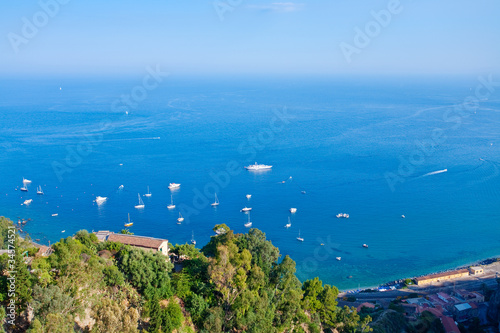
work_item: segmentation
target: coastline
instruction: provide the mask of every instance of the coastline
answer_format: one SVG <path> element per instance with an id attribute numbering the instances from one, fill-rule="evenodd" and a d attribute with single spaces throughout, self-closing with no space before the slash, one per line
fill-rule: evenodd
<path id="1" fill-rule="evenodd" d="M 386 291 L 393 290 L 406 291 L 414 292 L 414 289 L 426 289 L 434 287 L 435 288 L 443 287 L 447 282 L 464 281 L 470 280 L 471 276 L 467 278 L 462 278 L 452 279 L 442 282 L 442 286 L 434 285 L 429 286 L 429 285 L 420 287 L 413 283 L 410 288 L 403 289 L 402 287 L 405 280 L 410 279 L 413 281 L 417 278 L 424 276 L 455 271 L 462 269 L 467 269 L 472 266 L 480 266 L 486 270 L 492 268 L 500 263 L 500 255 L 491 257 L 485 259 L 477 260 L 448 269 L 428 272 L 430 273 L 409 277 L 407 277 L 387 282 L 383 284 L 357 289 L 340 290 L 339 297 L 349 294 L 368 292 L 383 292 L 383 290 L 378 290 L 385 287 L 390 288 Z M 488 276 L 484 274 L 479 276 L 473 276 L 480 279 Z M 500 269 L 497 271 L 500 277 Z M 396 287 L 395 289 L 391 289 L 390 287 Z"/>

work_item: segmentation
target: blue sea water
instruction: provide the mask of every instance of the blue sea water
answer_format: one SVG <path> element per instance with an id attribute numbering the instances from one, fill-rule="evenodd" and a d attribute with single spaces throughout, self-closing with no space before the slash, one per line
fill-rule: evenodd
<path id="1" fill-rule="evenodd" d="M 43 243 L 54 242 L 81 229 L 120 231 L 130 212 L 134 234 L 165 238 L 174 243 L 189 242 L 193 231 L 199 247 L 208 241 L 215 223 L 226 223 L 237 232 L 245 232 L 246 215 L 238 211 L 245 206 L 252 207 L 251 220 L 285 254 L 297 261 L 297 274 L 301 280 L 319 276 L 324 282 L 346 289 L 376 285 L 387 281 L 450 268 L 500 254 L 500 107 L 498 91 L 472 105 L 462 103 L 474 96 L 477 78 L 448 79 L 424 78 L 168 78 L 125 112 L 112 103 L 142 84 L 142 77 L 124 79 L 60 79 L 0 80 L 0 213 L 14 220 L 32 218 L 22 229 Z M 271 171 L 247 172 L 242 167 L 256 162 L 274 165 Z M 142 210 L 134 209 L 138 193 L 145 194 L 148 185 L 152 193 L 150 198 L 143 197 L 146 207 Z M 28 193 L 20 192 L 23 177 L 32 180 Z M 103 205 L 97 206 L 93 201 L 97 195 L 109 197 Z M 170 182 L 182 183 L 180 190 L 171 192 L 167 187 Z M 186 219 L 182 225 L 175 224 L 180 209 Z M 214 190 L 219 197 L 220 206 L 212 208 Z M 335 214 L 350 213 L 350 219 L 336 219 Z M 171 193 L 177 209 L 168 211 Z M 36 196 L 37 185 L 42 185 L 45 196 Z M 28 206 L 20 205 L 30 197 L 34 202 Z M 427 173 L 445 169 L 443 173 L 423 176 Z M 299 209 L 292 217 L 288 211 L 291 207 Z M 290 215 L 292 228 L 284 229 Z M 296 241 L 299 231 L 305 242 Z"/>

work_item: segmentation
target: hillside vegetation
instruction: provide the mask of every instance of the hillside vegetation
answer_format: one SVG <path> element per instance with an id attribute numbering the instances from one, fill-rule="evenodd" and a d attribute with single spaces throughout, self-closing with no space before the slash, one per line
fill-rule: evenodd
<path id="1" fill-rule="evenodd" d="M 371 317 L 359 315 L 354 308 L 337 306 L 338 288 L 324 284 L 317 278 L 300 283 L 295 274 L 295 263 L 288 255 L 282 259 L 279 251 L 259 229 L 250 229 L 247 234 L 234 234 L 226 225 L 218 225 L 213 229 L 226 228 L 226 234 L 213 237 L 201 250 L 187 244 L 177 245 L 170 250 L 179 260 L 174 271 L 174 266 L 166 256 L 112 242 L 99 242 L 96 236 L 83 230 L 52 245 L 53 253 L 48 257 L 34 256 L 27 266 L 21 250 L 16 251 L 16 320 L 12 326 L 5 310 L 10 299 L 8 295 L 8 254 L 0 256 L 2 272 L 0 281 L 3 327 L 9 331 L 40 333 L 55 332 L 214 332 L 329 332 L 334 329 L 339 332 L 369 332 Z M 0 227 L 5 228 L 13 223 L 0 217 Z M 30 247 L 16 240 L 16 248 Z"/>

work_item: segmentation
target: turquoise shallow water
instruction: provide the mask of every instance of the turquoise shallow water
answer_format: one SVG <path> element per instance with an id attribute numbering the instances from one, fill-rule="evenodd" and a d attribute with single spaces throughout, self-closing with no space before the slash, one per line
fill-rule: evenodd
<path id="1" fill-rule="evenodd" d="M 238 211 L 246 205 L 252 207 L 251 219 L 254 227 L 262 229 L 283 254 L 288 254 L 297 262 L 298 276 L 302 280 L 316 276 L 343 289 L 371 286 L 391 280 L 453 267 L 500 253 L 500 143 L 499 138 L 500 118 L 498 94 L 459 114 L 452 108 L 474 93 L 477 80 L 397 79 L 241 79 L 179 79 L 172 77 L 153 90 L 126 115 L 112 106 L 115 100 L 141 83 L 141 78 L 122 80 L 93 80 L 63 79 L 0 82 L 0 213 L 15 220 L 19 217 L 33 219 L 23 229 L 42 242 L 54 242 L 81 229 L 120 231 L 130 212 L 134 225 L 130 230 L 137 234 L 166 238 L 175 243 L 188 242 L 193 231 L 199 246 L 207 242 L 216 223 L 225 223 L 238 232 L 244 232 L 247 217 Z M 271 171 L 255 173 L 244 171 L 242 167 L 255 161 L 274 165 Z M 134 209 L 138 192 L 144 195 L 149 184 L 153 196 L 144 199 L 146 206 L 142 212 Z M 177 209 L 167 210 L 171 193 L 166 186 L 171 182 L 182 183 L 181 189 L 172 193 Z M 33 180 L 28 193 L 17 192 L 23 177 Z M 291 218 L 292 228 L 284 229 L 291 206 L 299 209 Z M 108 201 L 99 207 L 92 202 L 97 195 L 108 197 Z M 216 190 L 221 204 L 216 210 L 210 206 Z M 180 209 L 186 219 L 182 225 L 175 224 Z M 337 219 L 335 215 L 341 212 L 350 213 L 350 219 Z M 43 186 L 45 196 L 36 196 L 37 185 Z M 30 206 L 20 205 L 27 197 L 34 200 Z M 430 172 L 445 169 L 449 171 L 426 176 Z M 299 230 L 305 242 L 296 241 Z"/>

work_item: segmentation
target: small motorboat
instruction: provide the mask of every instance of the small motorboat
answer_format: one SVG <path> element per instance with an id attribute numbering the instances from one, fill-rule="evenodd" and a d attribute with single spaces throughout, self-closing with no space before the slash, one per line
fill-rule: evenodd
<path id="1" fill-rule="evenodd" d="M 239 211 L 244 212 L 248 212 L 252 210 L 252 208 L 251 207 L 247 207 L 245 206 L 244 208 Z"/>
<path id="2" fill-rule="evenodd" d="M 367 244 L 363 244 L 362 247 L 364 248 L 368 248 L 368 245 Z"/>
<path id="3" fill-rule="evenodd" d="M 291 214 L 296 213 L 297 209 L 298 208 L 290 208 L 290 213 L 293 213 Z"/>
<path id="4" fill-rule="evenodd" d="M 180 188 L 180 185 L 182 184 L 176 183 L 170 183 L 168 187 L 170 190 L 171 188 L 171 190 Z"/>
<path id="5" fill-rule="evenodd" d="M 249 199 L 253 196 L 251 194 L 247 194 L 246 197 L 248 199 Z"/>

